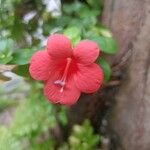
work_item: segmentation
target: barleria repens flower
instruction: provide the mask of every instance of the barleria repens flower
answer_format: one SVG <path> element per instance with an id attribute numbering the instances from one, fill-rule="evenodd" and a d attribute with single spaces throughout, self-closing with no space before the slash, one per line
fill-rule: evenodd
<path id="1" fill-rule="evenodd" d="M 94 62 L 99 55 L 100 51 L 97 44 L 93 41 L 87 40 L 80 41 L 75 47 L 72 47 L 71 42 L 66 36 L 59 34 L 52 34 L 48 39 L 46 50 L 38 51 L 32 56 L 30 64 L 29 71 L 32 77 L 36 80 L 43 80 L 45 85 L 44 88 L 44 94 L 50 102 L 54 103 L 58 103 L 66 105 L 71 105 L 75 103 L 79 99 L 81 92 L 88 93 L 92 93 L 97 91 L 100 87 L 103 81 L 103 72 L 99 65 Z"/>

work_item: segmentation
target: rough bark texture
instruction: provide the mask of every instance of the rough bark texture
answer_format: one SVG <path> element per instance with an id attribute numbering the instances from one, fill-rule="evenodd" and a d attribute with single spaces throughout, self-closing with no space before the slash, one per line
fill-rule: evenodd
<path id="1" fill-rule="evenodd" d="M 112 59 L 113 64 L 121 64 L 125 57 L 131 52 L 131 55 L 127 64 L 126 70 L 127 71 L 123 72 L 124 76 L 121 87 L 116 95 L 116 103 L 109 117 L 109 121 L 110 129 L 118 135 L 121 146 L 116 146 L 115 150 L 121 149 L 122 150 L 150 150 L 150 0 L 105 0 L 105 5 L 103 16 L 103 20 L 104 24 L 108 26 L 112 31 L 114 35 L 119 43 L 119 53 Z"/>

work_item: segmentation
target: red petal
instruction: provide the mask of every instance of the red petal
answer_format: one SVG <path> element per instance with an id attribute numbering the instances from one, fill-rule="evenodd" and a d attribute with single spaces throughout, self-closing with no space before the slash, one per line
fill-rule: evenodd
<path id="1" fill-rule="evenodd" d="M 99 49 L 98 45 L 94 42 L 89 40 L 86 40 L 79 42 L 77 46 L 75 47 L 73 53 L 74 51 L 74 55 L 77 60 L 79 63 L 88 64 L 92 63 L 96 60 L 99 55 L 100 50 Z"/>
<path id="2" fill-rule="evenodd" d="M 50 66 L 51 64 L 50 57 L 47 52 L 48 51 L 43 50 L 45 51 L 38 51 L 34 53 L 31 59 L 30 64 L 29 70 L 30 74 L 32 77 L 33 78 L 37 80 L 47 80 L 49 76 Z"/>
<path id="3" fill-rule="evenodd" d="M 74 77 L 77 88 L 81 90 L 83 92 L 88 93 L 92 93 L 98 90 L 100 87 L 103 81 L 103 73 L 101 68 L 96 64 L 92 64 L 87 66 L 80 65 L 78 66 L 79 70 L 75 76 Z"/>
<path id="4" fill-rule="evenodd" d="M 72 48 L 70 40 L 65 36 L 60 34 L 55 34 L 53 35 L 52 35 L 48 38 L 47 47 L 48 52 L 52 58 L 57 59 L 57 58 L 60 59 L 70 57 L 72 54 Z"/>
<path id="5" fill-rule="evenodd" d="M 54 84 L 55 81 L 60 79 L 60 75 L 56 74 L 58 75 L 55 74 L 52 78 L 47 81 L 44 88 L 44 93 L 47 98 L 53 103 L 59 103 L 65 105 L 73 105 L 77 101 L 80 96 L 80 92 L 76 87 L 73 79 L 72 81 L 70 77 L 70 81 L 69 79 L 66 84 L 62 93 L 60 92 L 61 86 L 59 85 Z"/>

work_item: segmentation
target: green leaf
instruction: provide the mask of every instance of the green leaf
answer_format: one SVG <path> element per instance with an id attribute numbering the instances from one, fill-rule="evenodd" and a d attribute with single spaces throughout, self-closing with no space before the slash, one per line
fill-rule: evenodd
<path id="1" fill-rule="evenodd" d="M 6 64 L 12 60 L 12 55 L 13 41 L 12 39 L 4 39 L 0 40 L 0 64 Z"/>
<path id="2" fill-rule="evenodd" d="M 21 49 L 18 51 L 14 53 L 13 52 L 13 56 L 12 54 L 13 58 L 11 62 L 9 63 L 13 64 L 22 65 L 29 64 L 29 61 L 32 55 L 35 51 L 35 49 L 31 48 L 33 49 L 29 49 L 25 48 L 27 49 Z"/>
<path id="3" fill-rule="evenodd" d="M 91 9 L 90 9 L 85 5 L 79 10 L 81 11 L 76 12 L 80 18 L 86 18 L 91 17 L 89 18 L 93 17 L 96 18 L 98 16 L 99 12 L 100 11 L 95 10 L 91 11 Z"/>
<path id="4" fill-rule="evenodd" d="M 6 64 L 12 60 L 11 52 L 8 52 L 7 54 L 7 51 L 4 55 L 4 53 L 0 53 L 0 64 Z"/>
<path id="5" fill-rule="evenodd" d="M 100 48 L 102 52 L 110 54 L 115 54 L 117 51 L 118 47 L 116 41 L 111 37 L 104 37 L 100 36 L 96 36 L 94 37 L 90 37 L 90 39 L 98 43 Z"/>
<path id="6" fill-rule="evenodd" d="M 92 17 L 88 16 L 90 17 L 86 17 L 82 19 L 82 25 L 85 27 L 89 28 L 90 27 L 94 27 L 92 26 L 96 25 L 97 22 L 97 18 L 96 17 Z"/>
<path id="7" fill-rule="evenodd" d="M 111 70 L 110 66 L 104 58 L 99 58 L 97 61 L 98 65 L 99 63 L 102 68 L 104 73 L 104 81 L 107 82 L 109 81 L 111 74 L 112 71 Z"/>
<path id="8" fill-rule="evenodd" d="M 22 65 L 16 66 L 13 70 L 12 68 L 12 72 L 13 72 L 18 75 L 21 76 L 25 77 L 29 77 L 29 66 L 27 63 L 26 65 Z"/>
<path id="9" fill-rule="evenodd" d="M 83 6 L 81 2 L 77 1 L 73 2 L 75 3 L 68 4 L 64 4 L 63 7 L 63 11 L 67 14 L 69 15 L 75 12 L 79 12 Z"/>
<path id="10" fill-rule="evenodd" d="M 101 27 L 100 29 L 99 27 L 99 32 L 102 36 L 106 37 L 110 37 L 111 39 L 112 35 L 112 34 L 108 29 Z"/>
<path id="11" fill-rule="evenodd" d="M 100 9 L 100 4 L 102 3 L 101 0 L 86 0 L 89 5 L 93 8 L 98 9 Z"/>
<path id="12" fill-rule="evenodd" d="M 83 124 L 81 125 L 75 125 L 74 124 L 73 129 L 70 136 L 69 137 L 69 142 L 68 140 L 70 147 L 70 149 L 73 150 L 79 150 L 77 149 L 84 150 L 91 150 L 95 149 L 96 146 L 100 140 L 100 136 L 96 134 L 94 134 L 94 131 L 89 121 L 90 120 L 85 120 Z"/>
<path id="13" fill-rule="evenodd" d="M 12 48 L 13 44 L 13 40 L 11 39 L 4 39 L 0 40 L 0 51 L 10 48 Z"/>
<path id="14" fill-rule="evenodd" d="M 64 35 L 65 35 L 71 40 L 74 45 L 78 43 L 81 39 L 80 34 L 81 34 L 81 30 L 79 28 L 75 27 L 68 27 L 68 28 L 64 30 Z"/>

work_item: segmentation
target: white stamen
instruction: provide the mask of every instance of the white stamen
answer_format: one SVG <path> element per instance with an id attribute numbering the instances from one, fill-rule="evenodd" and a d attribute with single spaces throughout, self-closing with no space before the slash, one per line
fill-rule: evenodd
<path id="1" fill-rule="evenodd" d="M 65 85 L 65 81 L 60 80 L 56 80 L 55 82 L 54 80 L 54 84 L 57 84 L 63 86 Z"/>
<path id="2" fill-rule="evenodd" d="M 55 82 L 54 80 L 54 84 L 56 84 L 62 86 L 60 90 L 60 93 L 62 93 L 65 85 L 65 81 L 60 80 L 56 80 Z"/>

